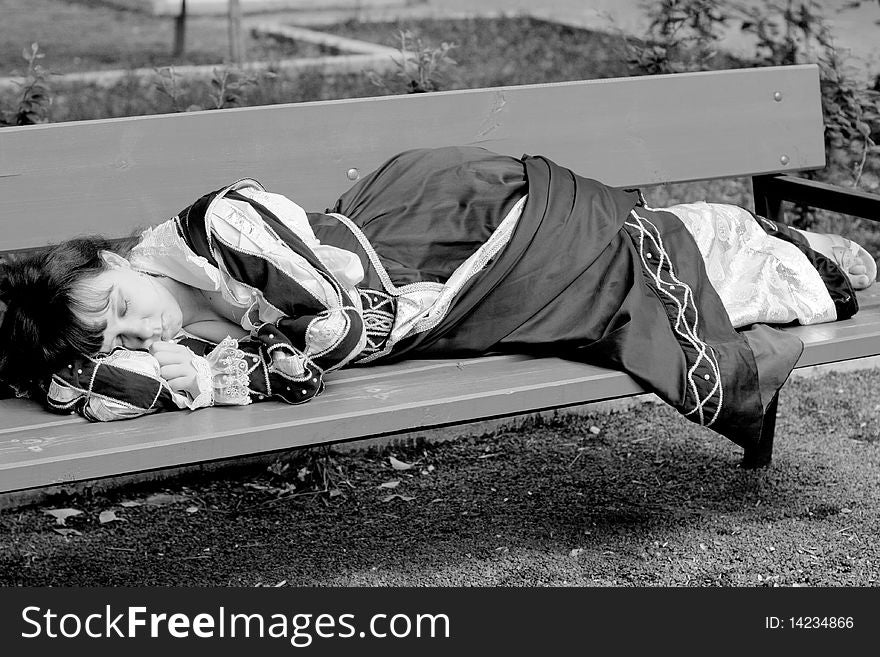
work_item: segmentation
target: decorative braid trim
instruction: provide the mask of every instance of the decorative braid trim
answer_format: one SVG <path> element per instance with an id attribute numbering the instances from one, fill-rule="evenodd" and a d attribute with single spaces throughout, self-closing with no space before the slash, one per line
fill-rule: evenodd
<path id="1" fill-rule="evenodd" d="M 367 340 L 366 345 L 355 361 L 360 363 L 363 359 L 383 351 L 391 335 L 397 311 L 397 299 L 391 295 L 383 292 L 370 289 L 360 289 L 359 292 L 363 307 L 362 314 Z"/>
<path id="2" fill-rule="evenodd" d="M 700 425 L 710 426 L 716 421 L 723 407 L 723 392 L 720 369 L 714 349 L 701 339 L 698 334 L 699 314 L 691 287 L 676 275 L 672 262 L 664 245 L 660 231 L 652 222 L 632 210 L 630 214 L 633 220 L 624 222 L 634 235 L 638 248 L 643 270 L 648 274 L 657 292 L 676 308 L 675 316 L 670 318 L 672 327 L 680 343 L 690 346 L 697 354 L 687 371 L 688 387 L 694 399 L 694 408 L 681 412 L 686 416 L 696 414 Z M 709 418 L 705 412 L 707 406 L 713 402 L 717 404 L 715 411 Z M 701 377 L 695 371 L 701 366 L 709 371 Z"/>

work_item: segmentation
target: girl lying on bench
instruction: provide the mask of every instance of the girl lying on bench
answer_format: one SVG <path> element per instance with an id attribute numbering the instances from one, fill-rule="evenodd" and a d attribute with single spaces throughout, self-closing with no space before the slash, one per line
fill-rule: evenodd
<path id="1" fill-rule="evenodd" d="M 325 213 L 306 213 L 290 200 L 246 179 L 204 196 L 171 219 L 143 233 L 133 246 L 115 248 L 101 238 L 72 240 L 8 269 L 0 295 L 7 306 L 0 333 L 3 378 L 20 390 L 39 390 L 51 408 L 102 421 L 133 417 L 157 410 L 243 404 L 270 398 L 298 404 L 321 392 L 326 374 L 338 368 L 409 358 L 512 352 L 559 356 L 623 370 L 690 418 L 746 446 L 759 434 L 765 410 L 799 358 L 803 345 L 797 338 L 765 324 L 816 323 L 848 318 L 858 310 L 853 290 L 869 286 L 877 275 L 874 261 L 861 247 L 840 237 L 795 231 L 730 205 L 695 203 L 660 209 L 647 208 L 638 192 L 612 189 L 539 157 L 512 158 L 469 147 L 411 151 L 398 155 L 356 184 Z"/>

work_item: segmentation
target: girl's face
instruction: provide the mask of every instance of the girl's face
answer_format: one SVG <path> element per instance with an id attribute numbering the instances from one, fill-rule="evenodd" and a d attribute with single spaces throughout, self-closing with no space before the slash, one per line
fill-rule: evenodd
<path id="1" fill-rule="evenodd" d="M 119 346 L 135 349 L 148 349 L 155 341 L 166 341 L 174 338 L 183 325 L 183 313 L 177 300 L 168 289 L 161 284 L 160 279 L 133 270 L 127 260 L 115 254 L 104 252 L 103 256 L 108 265 L 106 269 L 83 284 L 84 295 L 108 299 L 107 307 L 93 316 L 97 322 L 107 322 L 103 334 L 102 353 Z"/>

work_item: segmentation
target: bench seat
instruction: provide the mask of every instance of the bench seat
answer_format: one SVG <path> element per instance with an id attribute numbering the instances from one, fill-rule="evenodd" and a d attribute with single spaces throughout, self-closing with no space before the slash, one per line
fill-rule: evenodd
<path id="1" fill-rule="evenodd" d="M 498 355 L 480 358 L 406 361 L 399 364 L 344 370 L 329 377 L 326 392 L 305 405 L 292 406 L 276 402 L 184 412 L 161 413 L 135 420 L 92 424 L 76 416 L 53 416 L 32 402 L 15 399 L 0 401 L 0 493 L 302 447 L 372 437 L 521 414 L 640 394 L 644 392 L 627 374 L 555 358 Z M 849 321 L 786 328 L 801 337 L 806 346 L 798 368 L 860 357 L 880 341 L 880 284 L 859 294 L 860 312 Z"/>

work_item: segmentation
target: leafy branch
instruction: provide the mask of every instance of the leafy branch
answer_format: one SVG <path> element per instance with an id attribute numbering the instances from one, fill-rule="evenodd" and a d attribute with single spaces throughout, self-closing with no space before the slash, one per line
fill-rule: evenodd
<path id="1" fill-rule="evenodd" d="M 448 82 L 452 69 L 459 64 L 449 56 L 449 52 L 458 46 L 456 44 L 445 42 L 436 47 L 426 44 L 421 37 L 411 31 L 401 30 L 399 34 L 399 51 L 402 57 L 393 60 L 397 70 L 392 74 L 383 76 L 371 70 L 367 72 L 368 79 L 372 84 L 392 93 L 423 93 L 440 91 Z"/>
<path id="2" fill-rule="evenodd" d="M 155 69 L 156 77 L 154 87 L 159 94 L 169 100 L 173 111 L 177 112 L 188 111 L 198 111 L 208 109 L 221 109 L 241 106 L 244 102 L 244 95 L 247 88 L 258 85 L 259 81 L 257 76 L 240 70 L 225 68 L 214 68 L 210 82 L 210 87 L 201 102 L 186 104 L 185 99 L 192 91 L 192 84 L 187 89 L 181 84 L 182 78 L 172 66 Z M 272 77 L 274 74 L 264 72 L 264 77 Z"/>
<path id="3" fill-rule="evenodd" d="M 23 48 L 22 57 L 27 63 L 27 69 L 22 82 L 15 82 L 22 90 L 15 108 L 10 112 L 4 112 L 0 117 L 0 125 L 30 125 L 48 122 L 48 115 L 52 100 L 48 80 L 51 73 L 38 62 L 46 56 L 40 51 L 38 43 L 34 42 L 29 48 Z"/>

